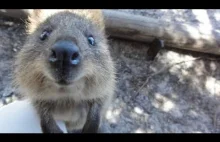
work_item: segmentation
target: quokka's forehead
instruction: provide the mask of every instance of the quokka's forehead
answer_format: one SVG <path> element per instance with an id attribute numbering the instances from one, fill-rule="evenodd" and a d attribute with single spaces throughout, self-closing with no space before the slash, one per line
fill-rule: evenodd
<path id="1" fill-rule="evenodd" d="M 96 26 L 92 22 L 86 19 L 84 19 L 76 15 L 71 15 L 71 13 L 68 14 L 64 13 L 60 13 L 58 14 L 53 16 L 47 19 L 48 23 L 55 26 L 62 26 L 69 27 L 69 26 L 80 28 L 78 27 L 85 28 L 90 28 L 88 27 L 92 28 L 94 26 Z M 46 21 L 45 23 L 47 23 Z"/>

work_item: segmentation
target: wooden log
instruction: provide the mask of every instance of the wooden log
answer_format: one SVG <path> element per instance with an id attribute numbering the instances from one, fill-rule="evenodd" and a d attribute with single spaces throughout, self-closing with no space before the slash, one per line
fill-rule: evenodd
<path id="1" fill-rule="evenodd" d="M 110 10 L 106 10 L 104 11 L 106 23 L 106 30 L 109 35 L 115 37 L 132 40 L 144 42 L 152 42 L 155 37 L 165 41 L 164 42 L 165 46 L 176 48 L 185 49 L 189 50 L 220 55 L 220 49 L 219 45 L 220 39 L 220 34 L 214 30 L 203 32 L 198 26 L 194 26 L 187 24 L 180 24 L 170 23 L 160 20 L 158 20 L 142 16 L 134 15 L 129 14 Z"/>
<path id="2" fill-rule="evenodd" d="M 21 9 L 0 9 L 0 15 L 3 16 L 12 17 L 17 19 L 22 20 L 26 19 L 30 11 L 31 10 Z"/>
<path id="3" fill-rule="evenodd" d="M 210 30 L 209 29 L 205 30 L 198 26 L 187 24 L 181 24 L 171 23 L 160 20 L 155 19 L 137 15 L 130 14 L 113 10 L 104 10 L 104 14 L 107 34 L 112 37 L 115 37 L 130 40 L 138 41 L 147 43 L 151 42 L 156 38 L 163 40 L 166 48 L 166 46 L 170 47 L 184 49 L 188 50 L 214 54 L 220 55 L 220 32 L 214 29 Z M 4 14 L 8 16 L 19 17 L 19 10 L 15 12 L 9 12 L 13 10 L 7 10 Z M 27 10 L 20 10 L 21 13 L 29 14 Z"/>

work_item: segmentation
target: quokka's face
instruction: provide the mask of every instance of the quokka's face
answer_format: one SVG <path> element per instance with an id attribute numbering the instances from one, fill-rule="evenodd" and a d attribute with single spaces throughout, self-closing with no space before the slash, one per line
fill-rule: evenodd
<path id="1" fill-rule="evenodd" d="M 82 16 L 77 15 L 71 12 L 65 11 L 54 14 L 38 24 L 33 32 L 31 32 L 27 39 L 24 47 L 22 53 L 22 60 L 21 64 L 27 64 L 22 66 L 31 68 L 48 79 L 53 81 L 60 85 L 69 85 L 73 83 L 77 80 L 83 77 L 91 76 L 99 73 L 100 69 L 105 69 L 107 65 L 105 61 L 109 61 L 109 52 L 104 33 L 98 26 Z"/>

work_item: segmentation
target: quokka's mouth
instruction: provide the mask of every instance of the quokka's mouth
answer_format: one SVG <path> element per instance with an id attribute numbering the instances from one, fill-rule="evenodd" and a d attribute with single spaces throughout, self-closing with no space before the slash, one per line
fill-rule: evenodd
<path id="1" fill-rule="evenodd" d="M 57 80 L 57 84 L 64 86 L 67 86 L 72 84 L 72 82 L 62 79 L 58 81 Z"/>

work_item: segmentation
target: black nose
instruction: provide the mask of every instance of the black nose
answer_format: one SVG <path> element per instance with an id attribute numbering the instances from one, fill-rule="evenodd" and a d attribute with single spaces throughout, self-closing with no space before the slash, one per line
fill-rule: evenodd
<path id="1" fill-rule="evenodd" d="M 69 41 L 62 41 L 64 40 L 56 42 L 52 48 L 51 49 L 52 52 L 50 57 L 49 58 L 50 62 L 53 63 L 59 63 L 67 65 L 78 65 L 80 61 L 79 49 L 78 48 L 73 42 Z"/>

